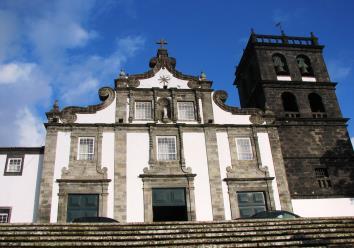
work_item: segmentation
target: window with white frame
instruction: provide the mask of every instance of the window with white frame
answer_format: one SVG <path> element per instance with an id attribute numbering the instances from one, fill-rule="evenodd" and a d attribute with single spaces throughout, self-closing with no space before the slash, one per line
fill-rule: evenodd
<path id="1" fill-rule="evenodd" d="M 9 208 L 0 208 L 0 223 L 9 223 L 10 221 L 10 217 L 11 209 Z"/>
<path id="2" fill-rule="evenodd" d="M 22 164 L 23 158 L 8 158 L 7 162 L 6 171 L 8 173 L 21 173 L 22 171 Z"/>
<path id="3" fill-rule="evenodd" d="M 158 137 L 157 138 L 157 148 L 158 160 L 175 160 L 177 159 L 176 144 L 176 137 L 172 136 L 160 136 Z"/>
<path id="4" fill-rule="evenodd" d="M 236 144 L 237 150 L 238 160 L 252 160 L 253 158 L 252 147 L 251 143 L 250 138 L 236 138 Z"/>
<path id="5" fill-rule="evenodd" d="M 79 148 L 78 159 L 81 160 L 93 160 L 94 156 L 94 138 L 92 137 L 80 137 L 79 140 Z"/>
<path id="6" fill-rule="evenodd" d="M 178 109 L 178 119 L 181 120 L 195 120 L 194 109 L 194 103 L 192 102 L 179 102 L 177 103 Z"/>
<path id="7" fill-rule="evenodd" d="M 139 101 L 135 102 L 135 119 L 140 120 L 148 120 L 152 119 L 151 102 L 145 102 L 141 101 L 137 102 Z"/>

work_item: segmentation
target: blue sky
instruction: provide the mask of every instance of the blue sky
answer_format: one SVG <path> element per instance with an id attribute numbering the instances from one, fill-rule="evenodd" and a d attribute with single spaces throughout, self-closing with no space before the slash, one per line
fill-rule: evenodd
<path id="1" fill-rule="evenodd" d="M 354 31 L 354 1 L 313 0 L 283 1 L 205 1 L 119 0 L 109 1 L 79 0 L 59 1 L 21 0 L 0 0 L 0 146 L 36 146 L 44 144 L 44 130 L 45 112 L 50 109 L 54 99 L 59 99 L 59 106 L 94 104 L 98 102 L 97 90 L 102 86 L 113 86 L 113 82 L 122 67 L 130 74 L 145 72 L 148 68 L 149 59 L 156 54 L 156 39 L 165 38 L 168 42 L 169 54 L 177 59 L 177 69 L 187 74 L 198 75 L 204 70 L 209 80 L 214 81 L 213 88 L 229 91 L 229 104 L 240 105 L 233 83 L 235 67 L 239 60 L 247 41 L 252 27 L 260 34 L 280 34 L 274 23 L 281 22 L 287 35 L 308 36 L 312 30 L 319 39 L 320 43 L 325 45 L 324 55 L 332 81 L 338 82 L 337 94 L 344 117 L 354 118 Z M 349 121 L 349 134 L 354 138 L 354 120 Z"/>

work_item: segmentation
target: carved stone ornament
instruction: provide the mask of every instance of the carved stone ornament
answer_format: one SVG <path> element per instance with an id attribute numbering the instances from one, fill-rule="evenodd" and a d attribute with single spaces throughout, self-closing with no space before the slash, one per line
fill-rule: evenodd
<path id="1" fill-rule="evenodd" d="M 189 88 L 194 89 L 202 87 L 201 86 L 197 81 L 192 80 L 188 81 L 188 84 L 187 84 Z"/>
<path id="2" fill-rule="evenodd" d="M 99 89 L 99 97 L 102 102 L 102 103 L 96 105 L 92 105 L 85 107 L 70 106 L 63 109 L 60 113 L 60 118 L 63 123 L 73 123 L 75 122 L 77 118 L 77 114 L 92 114 L 107 107 L 108 106 L 114 101 L 115 96 L 115 92 L 112 88 L 108 87 L 104 87 Z"/>
<path id="3" fill-rule="evenodd" d="M 228 97 L 228 93 L 222 90 L 217 90 L 219 91 L 215 91 L 213 95 L 213 100 L 217 106 L 218 106 L 225 111 L 229 112 L 233 114 L 257 114 L 261 115 L 263 113 L 262 110 L 261 110 L 257 108 L 240 108 L 227 105 L 225 103 Z"/>
<path id="4" fill-rule="evenodd" d="M 255 115 L 251 115 L 249 118 L 250 122 L 253 124 L 260 125 L 264 123 L 264 120 L 262 116 L 258 114 L 253 114 Z"/>
<path id="5" fill-rule="evenodd" d="M 129 87 L 138 87 L 140 85 L 140 81 L 138 79 L 134 78 L 128 78 L 128 82 L 127 83 Z"/>

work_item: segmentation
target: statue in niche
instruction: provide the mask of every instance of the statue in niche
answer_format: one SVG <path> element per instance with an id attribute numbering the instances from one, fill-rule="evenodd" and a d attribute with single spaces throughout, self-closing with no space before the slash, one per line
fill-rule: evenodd
<path id="1" fill-rule="evenodd" d="M 281 56 L 277 55 L 275 55 L 274 57 L 273 55 L 273 60 L 274 66 L 276 70 L 277 73 L 284 73 L 286 72 L 285 65 L 285 64 L 282 59 Z"/>
<path id="2" fill-rule="evenodd" d="M 301 72 L 301 74 L 309 74 L 309 70 L 310 66 L 307 64 L 306 59 L 302 57 L 298 57 L 297 60 L 298 65 Z"/>
<path id="3" fill-rule="evenodd" d="M 166 98 L 160 98 L 158 101 L 158 119 L 163 122 L 165 123 L 170 121 L 170 117 L 171 115 L 170 111 L 171 111 L 170 105 L 170 101 Z"/>
<path id="4" fill-rule="evenodd" d="M 168 117 L 168 113 L 167 106 L 164 106 L 163 111 L 163 119 L 169 118 Z"/>

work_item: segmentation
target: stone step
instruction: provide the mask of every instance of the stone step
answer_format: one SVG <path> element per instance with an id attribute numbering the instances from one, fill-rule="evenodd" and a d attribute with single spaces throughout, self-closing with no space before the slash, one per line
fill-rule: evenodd
<path id="1" fill-rule="evenodd" d="M 303 231 L 310 232 L 314 232 L 316 229 L 319 233 L 327 230 L 341 232 L 354 231 L 354 225 L 349 225 L 332 224 L 330 225 L 309 225 L 305 226 L 301 225 L 289 226 L 270 226 L 272 227 L 264 226 L 255 228 L 251 227 L 229 227 L 217 228 L 207 227 L 209 228 L 180 229 L 138 230 L 108 230 L 111 228 L 106 228 L 103 230 L 99 230 L 100 235 L 106 235 L 104 236 L 113 235 L 127 236 L 142 235 L 157 235 L 155 234 L 164 235 L 172 234 L 195 233 L 206 233 L 204 232 L 213 233 L 237 233 L 235 232 L 246 234 L 246 233 L 263 232 L 269 232 L 267 233 L 275 232 L 279 233 L 286 232 L 299 232 Z M 69 236 L 80 235 L 93 236 L 97 234 L 98 230 L 79 230 L 75 229 L 53 230 L 30 230 L 22 229 L 24 230 L 8 231 L 0 231 L 0 240 L 8 236 L 46 235 L 57 236 Z"/>
<path id="2" fill-rule="evenodd" d="M 335 224 L 354 224 L 354 218 L 331 218 L 327 219 L 321 218 L 312 219 L 308 218 L 301 218 L 303 219 L 287 220 L 254 220 L 245 220 L 205 222 L 166 222 L 146 223 L 124 224 L 115 223 L 111 224 L 105 223 L 98 223 L 94 225 L 90 224 L 77 223 L 68 225 L 69 224 L 10 224 L 12 225 L 4 224 L 0 224 L 0 230 L 14 230 L 25 229 L 44 230 L 48 228 L 52 230 L 56 229 L 59 230 L 70 228 L 70 230 L 76 229 L 83 230 L 99 230 L 109 228 L 124 230 L 132 230 L 136 229 L 141 230 L 148 230 L 155 229 L 153 230 L 168 229 L 184 229 L 197 228 L 220 227 L 244 227 L 275 226 L 298 225 L 305 225 L 314 224 L 319 225 L 324 224 L 328 225 L 332 223 Z"/>
<path id="3" fill-rule="evenodd" d="M 174 222 L 152 223 L 122 224 L 116 223 L 84 224 L 0 224 L 0 247 L 117 247 L 219 247 L 282 247 L 287 246 L 300 247 L 354 247 L 354 218 L 302 218 L 293 220 L 246 220 L 203 222 Z"/>

